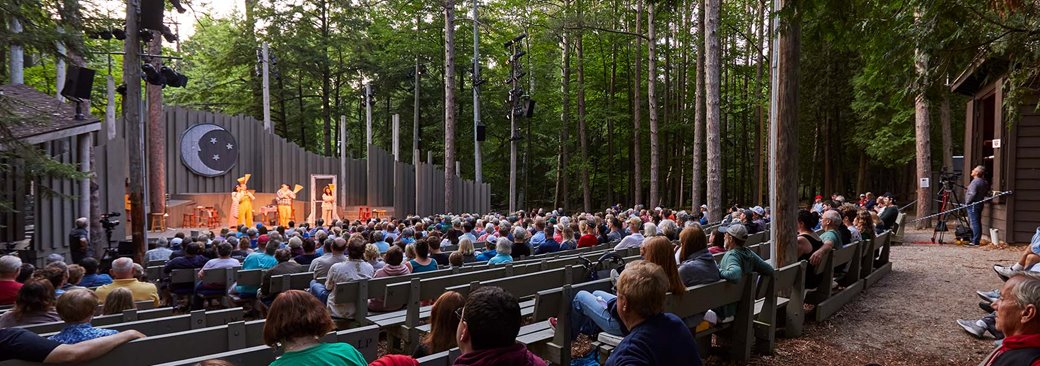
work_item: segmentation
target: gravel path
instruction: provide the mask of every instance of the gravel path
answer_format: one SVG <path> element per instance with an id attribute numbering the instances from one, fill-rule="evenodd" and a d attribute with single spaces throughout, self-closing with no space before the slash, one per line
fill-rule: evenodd
<path id="1" fill-rule="evenodd" d="M 828 320 L 822 323 L 808 322 L 800 339 L 779 339 L 775 355 L 753 358 L 751 365 L 865 365 L 873 363 L 884 365 L 976 365 L 994 348 L 993 339 L 976 340 L 955 324 L 956 319 L 977 319 L 985 314 L 977 306 L 979 299 L 974 292 L 980 289 L 994 289 L 1002 284 L 991 268 L 994 263 L 1011 263 L 1021 250 L 1017 247 L 1006 249 L 992 249 L 963 247 L 947 245 L 908 245 L 892 247 L 893 271 Z M 927 241 L 932 232 L 907 232 L 906 242 Z"/>

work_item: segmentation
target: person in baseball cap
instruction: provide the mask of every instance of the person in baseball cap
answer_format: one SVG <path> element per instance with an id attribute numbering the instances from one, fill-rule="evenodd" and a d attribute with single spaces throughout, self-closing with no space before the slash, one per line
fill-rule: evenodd
<path id="1" fill-rule="evenodd" d="M 763 276 L 772 276 L 774 271 L 773 267 L 762 259 L 753 251 L 745 247 L 748 236 L 748 231 L 744 225 L 738 223 L 729 225 L 725 232 L 725 243 L 726 251 L 719 265 L 721 277 L 731 282 L 737 282 L 747 273 L 755 272 Z M 736 311 L 736 304 L 726 305 L 720 317 L 726 322 L 728 318 L 734 316 Z"/>

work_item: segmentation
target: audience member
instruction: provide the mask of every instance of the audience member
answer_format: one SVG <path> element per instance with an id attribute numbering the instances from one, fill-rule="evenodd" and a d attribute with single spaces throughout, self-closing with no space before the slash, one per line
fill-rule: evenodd
<path id="1" fill-rule="evenodd" d="M 996 312 L 996 329 L 1004 334 L 1004 338 L 1000 346 L 988 355 L 980 365 L 992 366 L 1015 365 L 1021 365 L 1040 366 L 1040 307 L 1040 274 L 1029 272 L 1016 272 L 1006 281 L 1000 291 L 1000 298 L 992 304 Z"/>
<path id="2" fill-rule="evenodd" d="M 125 310 L 136 309 L 136 305 L 133 298 L 133 294 L 128 288 L 117 288 L 108 293 L 102 308 L 102 315 L 122 314 Z"/>
<path id="3" fill-rule="evenodd" d="M 57 300 L 57 312 L 66 324 L 60 332 L 48 338 L 63 344 L 74 344 L 98 338 L 118 334 L 116 330 L 97 328 L 93 327 L 90 323 L 98 306 L 98 298 L 94 292 L 84 289 L 70 290 Z"/>
<path id="4" fill-rule="evenodd" d="M 384 256 L 386 265 L 380 269 L 375 271 L 373 278 L 391 277 L 396 276 L 406 275 L 411 273 L 409 267 L 403 264 L 404 257 L 403 252 L 398 246 L 391 246 Z M 391 308 L 384 306 L 383 298 L 376 298 L 369 299 L 368 304 L 369 311 L 380 312 L 393 311 L 400 310 L 403 306 Z"/>
<path id="5" fill-rule="evenodd" d="M 147 251 L 145 254 L 145 261 L 166 261 L 170 259 L 170 257 L 173 252 L 172 250 L 168 248 L 168 240 L 161 237 L 157 239 L 155 248 Z"/>
<path id="6" fill-rule="evenodd" d="M 475 252 L 474 243 L 467 238 L 462 238 L 459 242 L 459 246 L 456 253 L 460 253 L 463 263 L 469 263 L 477 261 L 476 250 Z"/>
<path id="7" fill-rule="evenodd" d="M 561 234 L 561 239 L 559 249 L 560 251 L 576 249 L 578 244 L 574 238 L 574 230 L 569 227 L 565 227 L 561 230 L 558 230 L 556 233 Z"/>
<path id="8" fill-rule="evenodd" d="M 258 251 L 247 256 L 242 265 L 242 270 L 261 269 L 269 269 L 278 264 L 278 260 L 274 256 L 275 252 L 279 249 L 280 243 L 276 240 L 267 240 L 264 244 L 263 251 Z M 235 291 L 242 297 L 256 297 L 259 286 L 239 285 L 235 287 Z"/>
<path id="9" fill-rule="evenodd" d="M 18 294 L 19 289 L 24 285 L 16 280 L 22 267 L 22 262 L 19 257 L 12 255 L 0 256 L 0 305 L 9 305 L 14 304 Z"/>
<path id="10" fill-rule="evenodd" d="M 348 261 L 335 264 L 329 270 L 327 279 L 325 284 L 325 288 L 328 294 L 327 303 L 333 317 L 345 319 L 352 319 L 356 310 L 353 302 L 343 303 L 337 303 L 334 290 L 337 283 L 341 283 L 346 282 L 372 278 L 374 275 L 374 268 L 368 263 L 363 260 L 365 240 L 360 234 L 355 234 L 350 237 L 347 247 Z"/>
<path id="11" fill-rule="evenodd" d="M 102 273 L 98 273 L 99 267 L 100 265 L 97 259 L 88 257 L 83 259 L 79 264 L 84 267 L 85 273 L 83 279 L 79 282 L 79 286 L 87 287 L 88 288 L 101 286 L 113 283 L 112 277 L 107 274 Z"/>
<path id="12" fill-rule="evenodd" d="M 720 276 L 730 282 L 737 282 L 747 273 L 755 272 L 764 276 L 772 276 L 774 269 L 771 265 L 760 258 L 756 253 L 745 247 L 748 236 L 746 228 L 740 224 L 732 224 L 727 230 L 725 236 L 727 250 L 719 264 Z M 729 304 L 723 310 L 723 322 L 730 320 L 737 310 L 735 304 Z"/>
<path id="13" fill-rule="evenodd" d="M 462 354 L 453 364 L 459 366 L 546 366 L 545 362 L 529 351 L 524 344 L 516 342 L 521 323 L 520 307 L 517 298 L 497 286 L 484 286 L 470 293 L 460 314 L 460 320 L 456 334 L 457 343 Z"/>
<path id="14" fill-rule="evenodd" d="M 339 342 L 323 343 L 319 339 L 335 328 L 328 310 L 313 296 L 304 291 L 290 290 L 277 296 L 271 305 L 263 328 L 263 340 L 266 345 L 284 350 L 283 354 L 269 365 L 274 366 L 306 366 L 310 365 L 347 366 L 361 366 L 368 365 L 364 357 L 358 350 L 348 343 Z M 364 243 L 361 238 L 357 262 L 361 263 L 360 256 Z"/>
<path id="15" fill-rule="evenodd" d="M 66 291 L 77 289 L 84 289 L 86 288 L 78 285 L 78 284 L 82 279 L 85 274 L 85 270 L 82 266 L 77 264 L 73 264 L 68 266 L 68 278 L 66 284 L 62 286 L 61 290 Z"/>
<path id="16" fill-rule="evenodd" d="M 433 242 L 438 241 L 438 237 L 430 237 L 424 240 L 418 240 L 414 243 L 415 253 L 415 258 L 407 262 L 406 264 L 410 269 L 412 273 L 418 273 L 438 270 L 438 261 L 430 257 L 430 243 Z"/>
<path id="17" fill-rule="evenodd" d="M 441 243 L 438 241 L 428 241 L 429 249 L 429 257 L 433 259 L 440 265 L 444 265 L 449 262 L 448 258 L 449 254 L 441 251 Z M 467 240 L 472 244 L 473 241 L 469 237 L 464 235 L 465 236 L 460 237 L 459 242 L 460 248 L 461 246 L 462 240 Z"/>
<path id="18" fill-rule="evenodd" d="M 465 301 L 464 297 L 457 292 L 447 291 L 438 297 L 432 307 L 430 315 L 430 331 L 423 336 L 413 353 L 411 357 L 418 358 L 448 350 L 457 346 L 457 341 L 455 335 L 459 322 L 459 318 L 456 312 L 463 308 Z"/>
<path id="19" fill-rule="evenodd" d="M 363 256 L 365 261 L 372 265 L 374 269 L 378 271 L 381 268 L 386 264 L 381 257 L 379 249 L 376 245 L 372 244 L 366 244 L 364 254 Z"/>
<path id="20" fill-rule="evenodd" d="M 107 353 L 116 347 L 132 340 L 145 337 L 141 333 L 134 330 L 123 331 L 115 335 L 104 337 L 78 343 L 74 345 L 66 345 L 40 336 L 30 331 L 19 328 L 0 329 L 0 361 L 15 359 L 31 362 L 42 362 L 47 364 L 64 363 L 80 363 L 95 359 Z"/>
<path id="21" fill-rule="evenodd" d="M 513 261 L 512 254 L 511 256 L 513 246 L 508 239 L 504 238 L 499 238 L 496 244 L 496 255 L 488 260 L 488 264 L 494 265 L 495 264 L 499 264 L 508 263 Z"/>
<path id="22" fill-rule="evenodd" d="M 19 291 L 13 308 L 0 316 L 0 328 L 5 328 L 53 322 L 61 320 L 54 308 L 55 302 L 55 297 L 53 285 L 45 279 L 31 279 L 25 283 Z"/>
<path id="23" fill-rule="evenodd" d="M 320 256 L 316 253 L 316 244 L 313 239 L 307 238 L 302 240 L 302 244 L 303 254 L 298 255 L 293 258 L 293 261 L 300 265 L 307 266 L 311 264 L 313 260 Z"/>
<path id="24" fill-rule="evenodd" d="M 153 301 L 155 307 L 159 305 L 160 300 L 156 286 L 152 283 L 138 281 L 134 276 L 134 262 L 129 258 L 119 258 L 113 261 L 111 272 L 115 278 L 111 284 L 101 286 L 97 288 L 96 293 L 99 299 L 102 303 L 106 302 L 107 295 L 112 291 L 118 288 L 127 288 L 133 295 L 134 302 L 143 301 Z"/>
<path id="25" fill-rule="evenodd" d="M 541 233 L 544 237 L 544 238 L 541 244 L 535 247 L 535 255 L 539 254 L 552 253 L 560 251 L 560 244 L 553 238 L 555 233 L 555 229 L 553 225 L 546 225 Z"/>
<path id="26" fill-rule="evenodd" d="M 518 226 L 513 229 L 513 238 L 511 246 L 511 256 L 520 259 L 530 256 L 532 252 L 531 248 L 528 243 L 529 232 L 522 227 Z"/>
<path id="27" fill-rule="evenodd" d="M 620 251 L 625 249 L 638 247 L 642 245 L 645 236 L 640 231 L 640 226 L 642 225 L 642 221 L 637 217 L 633 217 L 628 220 L 628 227 L 630 234 L 622 239 L 614 248 L 615 251 Z"/>
<path id="28" fill-rule="evenodd" d="M 42 279 L 49 281 L 55 290 L 55 298 L 60 297 L 64 292 L 63 288 L 67 282 L 69 276 L 66 264 L 63 262 L 53 262 L 43 268 L 38 270 L 34 273 L 33 278 Z"/>
<path id="29" fill-rule="evenodd" d="M 288 249 L 277 249 L 274 255 L 278 263 L 266 271 L 262 277 L 260 290 L 257 295 L 265 305 L 270 305 L 280 292 L 273 292 L 271 288 L 271 282 L 273 276 L 292 274 L 301 272 L 303 268 L 297 263 L 290 261 L 291 253 Z"/>
<path id="30" fill-rule="evenodd" d="M 672 314 L 663 312 L 665 295 L 669 287 L 668 277 L 660 266 L 647 261 L 637 261 L 626 265 L 617 282 L 617 307 L 618 315 L 626 330 L 626 335 L 607 359 L 606 366 L 623 365 L 702 365 L 693 337 L 682 320 Z"/>

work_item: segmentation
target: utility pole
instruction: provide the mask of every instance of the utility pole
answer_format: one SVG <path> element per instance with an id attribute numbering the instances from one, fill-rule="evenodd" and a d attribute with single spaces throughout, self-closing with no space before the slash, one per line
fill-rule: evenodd
<path id="1" fill-rule="evenodd" d="M 126 32 L 127 36 L 124 45 L 124 57 L 123 61 L 124 81 L 127 87 L 123 107 L 128 145 L 129 165 L 129 178 L 131 211 L 129 220 L 132 236 L 132 242 L 135 249 L 134 259 L 140 262 L 146 249 L 146 221 L 144 197 L 144 188 L 146 171 L 144 145 L 144 128 L 141 113 L 142 98 L 141 93 L 141 66 L 139 32 L 137 18 L 139 7 L 139 0 L 128 0 L 126 14 Z"/>
<path id="2" fill-rule="evenodd" d="M 261 62 L 262 68 L 262 84 L 263 106 L 263 118 L 264 130 L 269 133 L 272 132 L 271 114 L 270 105 L 270 89 L 269 66 L 270 62 L 269 53 L 269 44 L 263 41 L 261 53 L 262 58 Z"/>
<path id="3" fill-rule="evenodd" d="M 372 145 L 372 106 L 373 102 L 372 97 L 372 91 L 370 82 L 365 82 L 365 94 L 364 98 L 366 106 L 366 147 L 365 145 L 366 157 L 367 155 L 367 150 L 369 145 Z"/>
<path id="4" fill-rule="evenodd" d="M 479 52 L 478 6 L 479 0 L 473 0 L 473 45 L 474 49 L 473 60 L 473 85 L 472 89 L 473 97 L 473 114 L 474 120 L 473 124 L 474 132 L 475 177 L 475 183 L 482 183 L 481 145 L 477 132 L 479 128 L 480 120 L 480 110 L 479 91 L 481 82 L 480 75 Z"/>
<path id="5" fill-rule="evenodd" d="M 510 162 L 509 185 L 509 207 L 508 209 L 510 213 L 516 212 L 516 191 L 518 138 L 516 128 L 516 111 L 518 104 L 519 96 L 516 92 L 518 88 L 517 72 L 518 68 L 518 63 L 512 60 L 513 57 L 516 53 L 517 47 L 516 42 L 511 42 L 509 46 L 511 51 L 510 53 L 511 65 L 510 77 L 511 87 L 509 99 L 510 103 L 510 130 L 509 134 L 510 146 Z"/>
<path id="6" fill-rule="evenodd" d="M 11 43 L 10 48 L 9 62 L 10 84 L 24 84 L 24 48 L 20 42 L 16 41 Z M 22 32 L 23 28 L 20 21 L 17 17 L 12 16 L 9 22 L 10 32 L 13 34 L 17 34 Z"/>
<path id="7" fill-rule="evenodd" d="M 413 164 L 417 166 L 420 160 L 419 146 L 420 124 L 420 75 L 421 73 L 419 60 L 417 56 L 415 63 L 414 74 L 414 89 L 413 132 L 412 140 Z"/>

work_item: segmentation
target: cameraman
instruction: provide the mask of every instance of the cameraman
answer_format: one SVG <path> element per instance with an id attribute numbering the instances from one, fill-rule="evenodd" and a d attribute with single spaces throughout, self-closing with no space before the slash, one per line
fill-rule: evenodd
<path id="1" fill-rule="evenodd" d="M 987 170 L 983 165 L 978 165 L 972 170 L 971 175 L 973 178 L 966 190 L 965 197 L 965 203 L 970 206 L 967 207 L 969 221 L 972 231 L 972 235 L 970 245 L 978 247 L 982 231 L 981 224 L 982 204 L 974 204 L 983 200 L 990 190 L 990 183 L 983 178 Z"/>
<path id="2" fill-rule="evenodd" d="M 69 249 L 71 253 L 72 262 L 75 264 L 80 264 L 84 257 L 93 257 L 92 250 L 89 241 L 89 233 L 87 229 L 88 219 L 84 217 L 76 219 L 74 228 L 69 235 Z"/>

